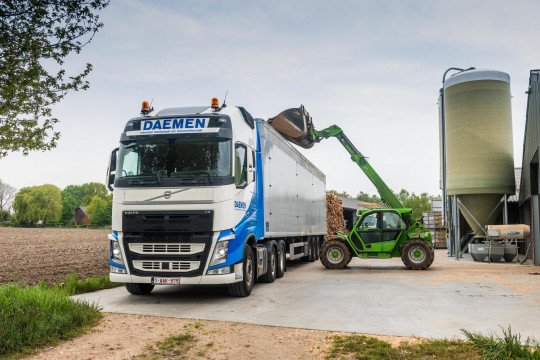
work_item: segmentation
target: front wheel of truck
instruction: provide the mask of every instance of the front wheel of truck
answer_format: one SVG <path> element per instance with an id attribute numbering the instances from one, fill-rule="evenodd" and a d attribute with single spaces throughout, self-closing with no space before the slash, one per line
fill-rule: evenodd
<path id="1" fill-rule="evenodd" d="M 128 292 L 134 295 L 146 295 L 150 294 L 154 287 L 154 285 L 148 284 L 129 283 L 125 283 L 124 285 Z"/>
<path id="2" fill-rule="evenodd" d="M 246 244 L 244 251 L 243 270 L 243 278 L 240 282 L 234 283 L 228 285 L 228 291 L 230 296 L 237 297 L 245 297 L 249 296 L 252 290 L 254 284 L 255 278 L 255 266 L 253 252 L 250 246 Z"/>

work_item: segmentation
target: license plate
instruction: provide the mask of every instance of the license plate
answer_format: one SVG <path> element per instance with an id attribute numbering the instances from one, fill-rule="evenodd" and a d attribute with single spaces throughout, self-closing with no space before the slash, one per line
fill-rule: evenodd
<path id="1" fill-rule="evenodd" d="M 154 285 L 176 285 L 180 284 L 180 278 L 174 278 L 156 277 L 152 277 L 151 282 Z"/>

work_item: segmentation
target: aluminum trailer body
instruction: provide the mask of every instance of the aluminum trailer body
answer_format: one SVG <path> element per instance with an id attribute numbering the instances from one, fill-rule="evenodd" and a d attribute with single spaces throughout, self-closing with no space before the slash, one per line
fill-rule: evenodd
<path id="1" fill-rule="evenodd" d="M 106 181 L 113 192 L 112 232 L 110 236 L 110 281 L 125 283 L 127 290 L 133 294 L 148 294 L 156 284 L 228 284 L 230 294 L 234 296 L 248 296 L 255 281 L 271 282 L 284 274 L 286 252 L 291 259 L 315 260 L 326 230 L 325 176 L 262 119 L 255 119 L 242 107 L 202 107 L 164 109 L 153 116 L 146 115 L 129 120 L 120 139 L 120 146 L 112 152 Z"/>

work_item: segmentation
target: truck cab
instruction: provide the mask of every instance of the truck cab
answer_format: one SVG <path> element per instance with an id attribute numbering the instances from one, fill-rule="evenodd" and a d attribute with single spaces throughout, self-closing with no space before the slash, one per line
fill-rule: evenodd
<path id="1" fill-rule="evenodd" d="M 112 152 L 108 173 L 108 183 L 113 192 L 112 232 L 109 236 L 110 244 L 110 281 L 125 283 L 129 292 L 136 294 L 149 293 L 156 284 L 230 284 L 243 280 L 243 267 L 244 247 L 248 238 L 256 239 L 261 236 L 256 199 L 255 179 L 257 173 L 255 121 L 245 109 L 238 107 L 201 106 L 163 109 L 154 116 L 145 115 L 128 120 L 120 139 L 120 146 Z"/>

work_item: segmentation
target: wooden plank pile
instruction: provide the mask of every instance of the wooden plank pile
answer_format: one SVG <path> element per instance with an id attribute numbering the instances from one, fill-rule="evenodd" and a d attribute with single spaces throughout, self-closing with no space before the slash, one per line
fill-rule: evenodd
<path id="1" fill-rule="evenodd" d="M 326 195 L 327 219 L 327 238 L 330 238 L 336 235 L 337 231 L 341 231 L 345 232 L 345 221 L 344 219 L 342 202 L 341 198 L 335 194 L 328 191 Z"/>

